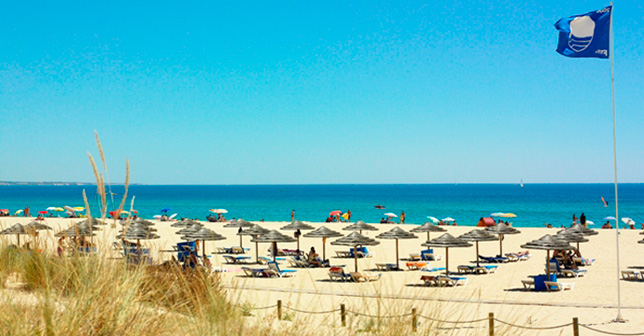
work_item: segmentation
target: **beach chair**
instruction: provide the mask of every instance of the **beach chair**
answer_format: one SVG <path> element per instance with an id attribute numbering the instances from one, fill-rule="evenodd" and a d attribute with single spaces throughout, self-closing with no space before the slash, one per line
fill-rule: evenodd
<path id="1" fill-rule="evenodd" d="M 224 247 L 216 247 L 216 253 L 219 254 L 224 254 L 228 253 L 229 249 Z"/>
<path id="2" fill-rule="evenodd" d="M 396 264 L 394 263 L 376 263 L 376 266 L 379 271 L 388 271 L 399 270 Z"/>
<path id="3" fill-rule="evenodd" d="M 269 262 L 273 261 L 273 258 L 271 257 L 259 256 L 258 258 L 258 262 L 261 264 L 266 264 Z M 287 260 L 287 257 L 276 257 L 275 260 L 276 262 L 281 263 L 282 263 Z"/>
<path id="4" fill-rule="evenodd" d="M 337 257 L 340 258 L 351 258 L 353 257 L 351 253 L 352 252 L 346 251 L 335 251 Z"/>
<path id="5" fill-rule="evenodd" d="M 437 261 L 442 260 L 442 256 L 434 255 L 433 250 L 434 249 L 429 249 L 421 251 L 420 256 L 421 254 L 421 260 L 428 261 Z"/>
<path id="6" fill-rule="evenodd" d="M 484 262 L 493 263 L 505 263 L 509 262 L 509 258 L 507 257 L 499 257 L 501 256 L 493 257 L 487 257 L 479 255 L 479 259 L 483 260 Z"/>
<path id="7" fill-rule="evenodd" d="M 458 273 L 473 273 L 475 268 L 475 266 L 471 265 L 458 265 L 457 268 Z"/>
<path id="8" fill-rule="evenodd" d="M 268 263 L 269 269 L 275 273 L 278 277 L 290 277 L 294 276 L 297 272 L 297 270 L 289 269 L 287 269 L 281 270 L 278 265 L 277 262 L 271 262 L 273 261 L 269 262 Z"/>
<path id="9" fill-rule="evenodd" d="M 410 270 L 419 270 L 427 265 L 427 262 L 415 261 L 413 262 L 408 262 L 406 263 L 406 267 Z"/>
<path id="10" fill-rule="evenodd" d="M 381 274 L 373 274 L 358 272 L 350 272 L 349 274 L 352 280 L 356 282 L 360 282 L 363 281 L 365 282 L 376 281 L 380 279 Z"/>
<path id="11" fill-rule="evenodd" d="M 429 286 L 438 286 L 437 277 L 433 275 L 422 275 L 421 277 L 421 281 L 423 281 L 424 285 Z"/>
<path id="12" fill-rule="evenodd" d="M 448 286 L 455 287 L 459 285 L 466 286 L 469 280 L 465 277 L 444 276 L 440 275 L 442 276 L 437 276 L 437 281 L 439 286 Z"/>
<path id="13" fill-rule="evenodd" d="M 245 249 L 241 247 L 237 246 L 232 246 L 229 253 L 234 254 L 243 254 L 245 253 Z"/>
<path id="14" fill-rule="evenodd" d="M 581 258 L 575 257 L 574 259 L 573 257 L 573 262 L 580 266 L 592 266 L 596 260 L 595 259 Z"/>
<path id="15" fill-rule="evenodd" d="M 583 269 L 582 270 L 578 269 L 562 269 L 558 261 L 552 261 L 551 259 L 550 264 L 550 271 L 553 272 L 557 273 L 557 275 L 564 277 L 572 277 L 577 278 L 586 274 L 587 270 Z M 547 268 L 545 270 L 547 273 Z"/>
<path id="16" fill-rule="evenodd" d="M 637 270 L 621 270 L 622 279 L 627 280 L 644 280 L 644 276 L 641 271 Z"/>
<path id="17" fill-rule="evenodd" d="M 343 281 L 351 280 L 351 278 L 350 274 L 344 272 L 344 269 L 341 267 L 331 267 L 329 270 L 328 274 L 330 278 L 331 281 L 334 281 L 339 280 L 345 282 Z"/>
<path id="18" fill-rule="evenodd" d="M 422 271 L 431 272 L 435 272 L 444 271 L 447 269 L 444 267 L 430 267 L 430 266 L 428 263 L 427 265 L 419 269 Z"/>
<path id="19" fill-rule="evenodd" d="M 496 273 L 496 271 L 498 268 L 498 266 L 494 265 L 484 265 L 482 266 L 478 266 L 473 269 L 473 273 L 484 274 L 489 274 Z"/>
<path id="20" fill-rule="evenodd" d="M 570 290 L 574 289 L 574 283 L 557 282 L 551 281 L 544 281 L 545 286 L 548 291 L 559 291 Z"/>
<path id="21" fill-rule="evenodd" d="M 223 257 L 228 264 L 244 264 L 249 262 L 251 258 L 250 256 L 240 256 L 224 255 Z"/>
<path id="22" fill-rule="evenodd" d="M 421 260 L 421 254 L 419 253 L 411 253 L 410 252 L 408 261 L 416 261 Z"/>
<path id="23" fill-rule="evenodd" d="M 266 272 L 269 270 L 266 268 L 258 268 L 242 267 L 242 271 L 244 272 L 246 276 L 251 277 L 270 277 L 271 273 L 272 272 Z"/>
<path id="24" fill-rule="evenodd" d="M 195 241 L 192 241 L 188 242 L 181 242 L 176 244 L 177 255 L 177 259 L 179 262 L 183 262 L 185 258 L 187 258 L 190 252 L 194 250 L 196 247 L 196 243 Z"/>
<path id="25" fill-rule="evenodd" d="M 525 280 L 522 280 L 522 283 L 524 287 L 524 289 L 533 289 L 535 285 L 534 279 L 529 279 Z"/>

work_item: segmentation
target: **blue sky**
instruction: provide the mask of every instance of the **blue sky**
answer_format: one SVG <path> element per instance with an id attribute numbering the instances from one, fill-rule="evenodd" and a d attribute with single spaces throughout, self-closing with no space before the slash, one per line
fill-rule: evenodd
<path id="1" fill-rule="evenodd" d="M 612 131 L 610 103 L 610 61 L 566 58 L 556 53 L 557 33 L 553 25 L 560 17 L 588 12 L 609 5 L 598 1 L 391 2 L 383 1 L 304 3 L 157 2 L 45 3 L 24 1 L 0 5 L 0 180 L 39 181 L 93 181 L 86 151 L 97 155 L 93 132 L 98 130 L 106 154 L 112 182 L 123 181 L 125 157 L 130 158 L 132 182 L 156 184 L 394 183 L 458 183 L 605 182 L 612 182 Z M 644 110 L 644 33 L 642 4 L 633 1 L 618 3 L 614 13 L 619 175 L 622 182 L 644 182 Z"/>

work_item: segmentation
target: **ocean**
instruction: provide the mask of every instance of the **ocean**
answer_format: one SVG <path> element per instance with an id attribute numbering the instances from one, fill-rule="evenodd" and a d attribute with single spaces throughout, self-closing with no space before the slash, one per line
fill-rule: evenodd
<path id="1" fill-rule="evenodd" d="M 615 216 L 613 184 L 526 184 L 522 187 L 514 184 L 410 184 L 388 185 L 136 185 L 130 186 L 126 210 L 130 207 L 131 196 L 135 196 L 134 207 L 141 217 L 149 218 L 160 213 L 161 208 L 171 207 L 169 214 L 178 213 L 177 218 L 186 217 L 204 220 L 209 213 L 209 209 L 218 208 L 228 209 L 227 218 L 243 218 L 249 221 L 290 221 L 290 214 L 294 209 L 298 220 L 320 222 L 326 219 L 331 210 L 352 211 L 352 221 L 361 219 L 367 222 L 379 222 L 386 212 L 406 213 L 406 223 L 423 224 L 431 216 L 438 218 L 452 217 L 461 225 L 474 226 L 480 218 L 495 212 L 512 212 L 518 217 L 507 219 L 518 227 L 542 227 L 547 223 L 558 226 L 571 224 L 573 214 L 579 217 L 582 212 L 598 227 L 605 223 L 604 216 Z M 86 190 L 93 215 L 98 214 L 98 204 L 94 186 L 0 186 L 0 209 L 9 209 L 11 213 L 29 206 L 32 214 L 52 206 L 83 206 L 82 189 Z M 635 220 L 639 229 L 644 220 L 644 184 L 619 184 L 620 217 L 629 217 Z M 109 204 L 108 209 L 117 208 L 123 193 L 123 185 L 112 187 L 116 205 Z M 601 196 L 608 202 L 608 207 L 604 207 Z M 384 205 L 386 209 L 377 209 L 374 205 Z"/>

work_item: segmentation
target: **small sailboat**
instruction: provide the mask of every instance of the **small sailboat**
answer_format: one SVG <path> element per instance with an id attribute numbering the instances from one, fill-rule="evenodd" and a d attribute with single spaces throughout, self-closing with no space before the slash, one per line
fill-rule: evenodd
<path id="1" fill-rule="evenodd" d="M 524 186 L 522 178 L 520 182 L 520 187 L 523 188 Z"/>

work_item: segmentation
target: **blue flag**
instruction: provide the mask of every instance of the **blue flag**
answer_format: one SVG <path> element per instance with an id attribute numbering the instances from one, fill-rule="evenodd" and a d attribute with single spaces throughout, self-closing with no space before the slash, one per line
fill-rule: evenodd
<path id="1" fill-rule="evenodd" d="M 557 52 L 568 57 L 580 57 L 609 58 L 610 25 L 612 5 L 602 9 L 584 14 L 563 18 L 555 23 L 555 27 L 559 32 L 559 38 Z"/>

